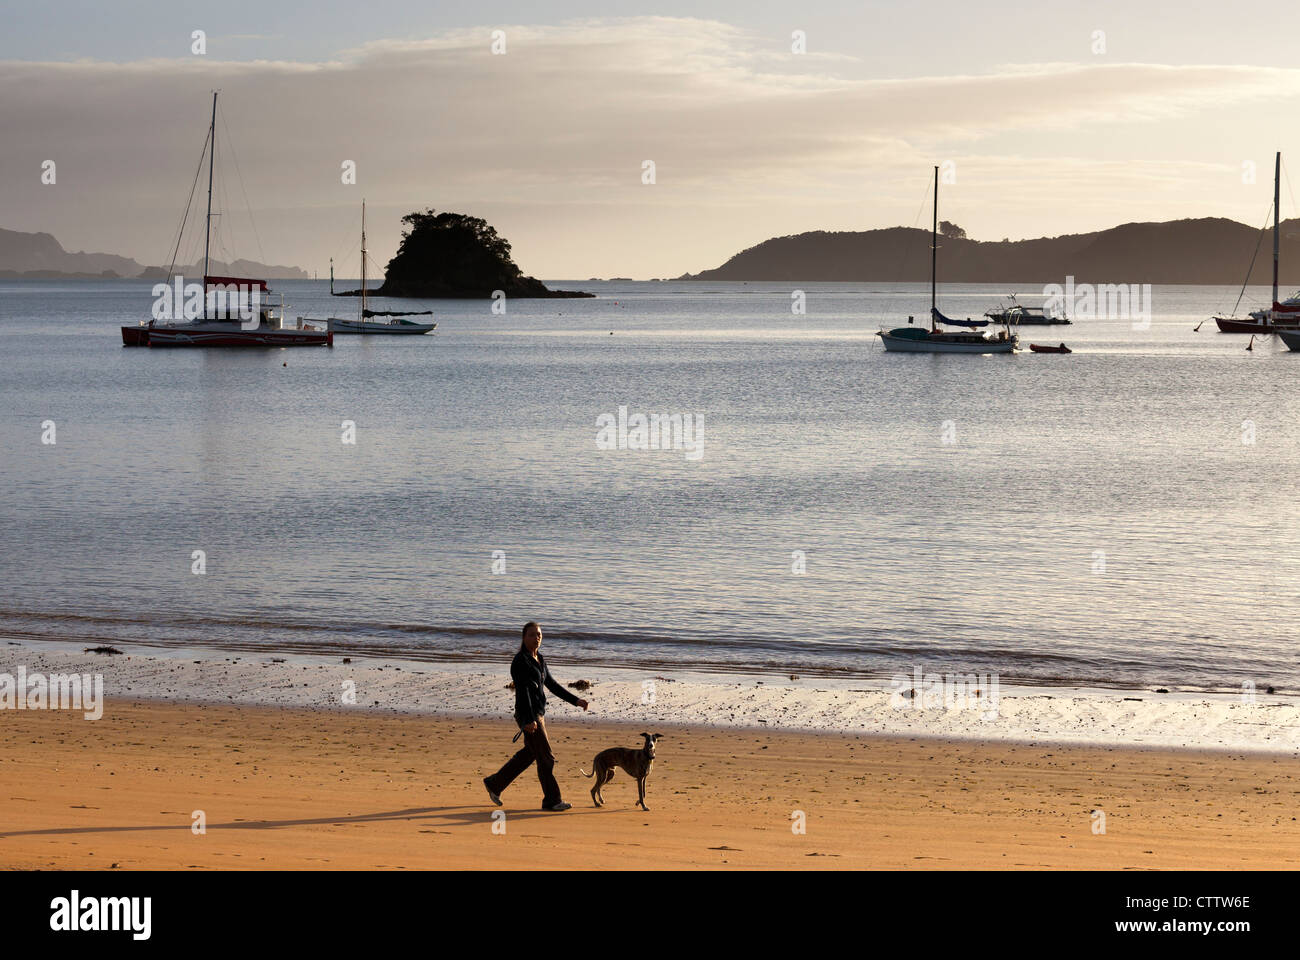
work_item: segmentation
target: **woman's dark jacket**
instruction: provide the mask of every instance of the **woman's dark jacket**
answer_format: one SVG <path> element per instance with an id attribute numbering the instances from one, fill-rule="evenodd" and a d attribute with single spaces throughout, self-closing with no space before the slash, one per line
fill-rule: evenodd
<path id="1" fill-rule="evenodd" d="M 579 705 L 579 698 L 564 688 L 551 676 L 543 655 L 539 651 L 536 659 L 522 646 L 511 663 L 511 675 L 515 685 L 515 717 L 520 726 L 525 726 L 544 715 L 546 703 L 544 688 L 548 689 L 563 700 L 575 706 Z"/>

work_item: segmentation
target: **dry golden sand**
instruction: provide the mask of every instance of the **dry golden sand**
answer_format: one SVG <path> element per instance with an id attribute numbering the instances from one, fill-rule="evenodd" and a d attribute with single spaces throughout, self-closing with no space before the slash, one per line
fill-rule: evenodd
<path id="1" fill-rule="evenodd" d="M 505 793 L 505 835 L 494 834 L 490 806 L 480 781 L 511 753 L 511 723 L 341 711 L 113 702 L 97 723 L 70 712 L 0 712 L 0 866 L 8 868 L 766 868 L 1294 868 L 1300 861 L 1300 782 L 1294 757 L 885 739 L 862 736 L 785 734 L 705 728 L 666 728 L 648 790 L 649 814 L 634 808 L 635 784 L 621 772 L 605 789 L 606 808 L 594 809 L 579 770 L 602 747 L 636 744 L 636 729 L 601 724 L 557 705 L 550 722 L 560 782 L 573 809 L 560 815 L 540 812 L 537 778 L 531 769 Z M 1092 809 L 1106 813 L 1106 835 L 1092 834 Z M 207 834 L 191 833 L 191 813 L 205 811 Z M 791 815 L 806 812 L 806 835 L 791 832 Z"/>

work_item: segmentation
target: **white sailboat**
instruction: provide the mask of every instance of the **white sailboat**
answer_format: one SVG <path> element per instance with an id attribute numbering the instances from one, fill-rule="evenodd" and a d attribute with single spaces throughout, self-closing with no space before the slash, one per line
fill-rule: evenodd
<path id="1" fill-rule="evenodd" d="M 357 319 L 328 318 L 329 331 L 336 334 L 408 334 L 417 335 L 429 333 L 436 328 L 437 323 L 425 323 L 404 319 L 408 316 L 423 315 L 419 312 L 371 311 L 367 306 L 367 294 L 366 287 L 368 258 L 365 243 L 365 202 L 363 199 L 361 230 L 361 270 L 360 311 Z M 333 272 L 331 263 L 331 294 Z"/>
<path id="2" fill-rule="evenodd" d="M 915 326 L 900 327 L 887 331 L 882 329 L 877 332 L 886 351 L 905 352 L 994 354 L 992 353 L 1014 353 L 1018 344 L 1018 336 L 1007 326 L 994 337 L 990 337 L 981 332 L 969 331 L 950 331 L 940 328 L 940 323 L 977 328 L 988 326 L 990 320 L 956 320 L 945 316 L 937 309 L 936 288 L 938 237 L 937 232 L 938 179 L 939 169 L 937 165 L 934 169 L 934 210 L 932 230 L 932 251 L 930 328 Z"/>

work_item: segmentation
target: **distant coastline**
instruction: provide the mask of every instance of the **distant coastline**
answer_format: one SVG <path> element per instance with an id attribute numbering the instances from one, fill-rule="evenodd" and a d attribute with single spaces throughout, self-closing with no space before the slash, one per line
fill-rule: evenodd
<path id="1" fill-rule="evenodd" d="M 1129 223 L 1098 232 L 1026 240 L 978 241 L 959 235 L 940 236 L 943 251 L 939 282 L 994 282 L 1010 276 L 1033 282 L 1063 282 L 1068 275 L 1080 282 L 1178 284 L 1241 284 L 1254 257 L 1249 283 L 1271 284 L 1271 233 L 1223 218 L 1204 218 L 1154 223 Z M 738 253 L 717 268 L 682 275 L 675 280 L 814 282 L 917 282 L 929 280 L 930 231 L 902 227 L 857 232 L 811 232 L 772 238 Z M 1289 288 L 1300 284 L 1300 219 L 1281 224 L 1281 282 Z"/>
<path id="2" fill-rule="evenodd" d="M 100 273 L 70 272 L 51 270 L 36 270 L 28 271 L 0 270 L 0 279 L 11 279 L 34 280 L 44 279 L 55 280 L 100 280 L 141 279 L 137 277 L 125 277 L 111 270 L 107 270 Z"/>
<path id="3" fill-rule="evenodd" d="M 132 258 L 103 253 L 69 252 L 49 233 L 30 233 L 0 228 L 0 278 L 11 279 L 138 279 L 166 281 L 169 271 L 161 266 L 140 264 Z M 229 263 L 214 259 L 209 265 L 209 273 L 214 275 L 247 276 L 262 279 L 310 279 L 310 274 L 297 266 L 271 265 L 249 260 L 239 259 Z M 177 266 L 174 274 L 195 277 L 202 271 L 199 264 Z"/>
<path id="4" fill-rule="evenodd" d="M 1128 224 L 1100 231 L 1023 240 L 984 241 L 968 239 L 961 230 L 939 239 L 944 251 L 939 283 L 1017 282 L 1032 283 L 1062 282 L 1069 275 L 1079 282 L 1217 285 L 1271 283 L 1270 233 L 1222 217 Z M 721 266 L 673 277 L 673 281 L 804 282 L 928 282 L 930 231 L 902 226 L 865 231 L 814 231 L 769 238 L 728 258 Z M 66 251 L 52 235 L 0 229 L 0 279 L 39 280 L 125 279 L 166 280 L 168 269 L 113 254 Z M 428 263 L 367 291 L 373 296 L 461 299 L 489 298 L 498 289 L 511 298 L 564 299 L 594 297 L 584 291 L 552 290 L 515 268 L 508 258 L 508 245 L 503 269 L 491 285 L 461 282 L 457 276 Z M 212 261 L 209 273 L 265 279 L 313 279 L 303 268 L 240 259 L 230 263 Z M 1281 284 L 1290 290 L 1300 285 L 1300 218 L 1281 223 Z M 658 277 L 640 281 L 620 275 L 590 282 L 657 282 Z M 176 275 L 198 276 L 200 264 L 175 267 Z M 359 289 L 336 292 L 335 296 L 358 297 Z"/>

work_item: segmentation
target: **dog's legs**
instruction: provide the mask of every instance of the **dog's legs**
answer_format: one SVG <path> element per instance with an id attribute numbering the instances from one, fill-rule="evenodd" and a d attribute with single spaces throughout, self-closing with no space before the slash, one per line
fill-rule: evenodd
<path id="1" fill-rule="evenodd" d="M 648 808 L 645 804 L 645 795 L 646 777 L 638 777 L 637 781 L 639 797 L 639 804 L 644 811 L 648 812 Z"/>

